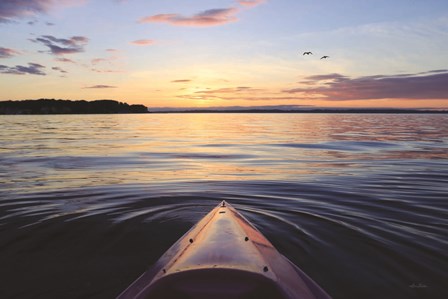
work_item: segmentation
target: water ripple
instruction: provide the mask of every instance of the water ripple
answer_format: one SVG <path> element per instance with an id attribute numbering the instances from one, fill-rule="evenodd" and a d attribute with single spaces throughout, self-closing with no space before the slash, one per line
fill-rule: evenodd
<path id="1" fill-rule="evenodd" d="M 448 298 L 446 283 L 448 242 L 446 235 L 448 228 L 448 121 L 445 115 L 222 115 L 180 115 L 173 118 L 168 115 L 128 116 L 118 115 L 96 116 L 3 116 L 0 137 L 0 273 L 2 280 L 1 298 L 113 298 L 151 265 L 185 232 L 223 199 L 235 206 L 284 254 L 326 289 L 335 299 L 358 298 L 395 298 L 399 299 Z M 410 287 L 422 284 L 427 288 Z"/>

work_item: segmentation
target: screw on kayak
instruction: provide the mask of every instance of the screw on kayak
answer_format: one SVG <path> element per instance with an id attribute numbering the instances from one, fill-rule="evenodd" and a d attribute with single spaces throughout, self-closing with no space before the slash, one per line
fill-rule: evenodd
<path id="1" fill-rule="evenodd" d="M 163 269 L 163 273 L 166 273 L 166 269 Z"/>
<path id="2" fill-rule="evenodd" d="M 263 269 L 264 272 L 268 272 L 269 270 L 267 266 L 266 265 Z"/>
<path id="3" fill-rule="evenodd" d="M 245 239 L 246 242 L 250 239 L 246 236 Z"/>
<path id="4" fill-rule="evenodd" d="M 192 243 L 193 243 L 193 239 L 189 239 L 189 242 Z"/>

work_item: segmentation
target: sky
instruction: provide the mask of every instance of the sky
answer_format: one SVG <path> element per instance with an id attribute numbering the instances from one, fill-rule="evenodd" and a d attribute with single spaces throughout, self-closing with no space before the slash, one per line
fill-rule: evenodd
<path id="1" fill-rule="evenodd" d="M 17 100 L 47 98 L 82 100 L 110 99 L 153 107 L 193 107 L 197 108 L 235 106 L 361 107 L 430 108 L 448 109 L 448 1 L 442 0 L 219 0 L 0 0 L 0 100 Z"/>

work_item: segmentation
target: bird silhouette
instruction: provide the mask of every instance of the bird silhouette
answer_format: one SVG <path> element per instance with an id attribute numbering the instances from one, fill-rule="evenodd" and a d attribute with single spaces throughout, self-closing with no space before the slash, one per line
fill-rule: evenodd
<path id="1" fill-rule="evenodd" d="M 325 59 L 329 58 L 329 56 L 325 56 L 327 55 L 323 56 L 319 59 Z"/>
<path id="2" fill-rule="evenodd" d="M 303 55 L 312 55 L 312 52 L 308 51 L 307 52 L 303 52 Z"/>

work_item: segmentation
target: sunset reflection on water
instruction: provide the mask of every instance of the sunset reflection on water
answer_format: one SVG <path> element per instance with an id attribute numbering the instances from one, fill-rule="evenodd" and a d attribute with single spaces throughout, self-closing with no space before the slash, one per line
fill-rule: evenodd
<path id="1" fill-rule="evenodd" d="M 348 175 L 358 172 L 366 161 L 377 160 L 375 164 L 367 163 L 369 168 L 381 167 L 390 168 L 388 160 L 419 159 L 444 159 L 446 155 L 447 118 L 443 115 L 349 115 L 327 114 L 153 114 L 149 115 L 43 116 L 3 116 L 3 127 L 1 143 L 3 174 L 11 178 L 10 188 L 25 191 L 123 183 L 167 182 L 209 179 L 218 180 L 306 180 L 314 176 L 334 175 L 341 171 Z"/>
<path id="2" fill-rule="evenodd" d="M 119 294 L 184 233 L 222 199 L 231 203 L 269 239 L 278 250 L 306 272 L 335 298 L 380 298 L 386 294 L 398 299 L 421 298 L 446 298 L 443 263 L 446 258 L 446 206 L 448 174 L 448 115 L 337 114 L 149 114 L 145 115 L 103 115 L 1 116 L 0 147 L 0 250 L 0 257 L 5 285 L 15 286 L 7 290 L 6 297 L 20 297 L 23 284 L 27 294 L 42 294 L 50 298 L 70 294 L 68 298 L 113 298 Z M 428 288 L 409 288 L 414 283 L 427 284 Z"/>

